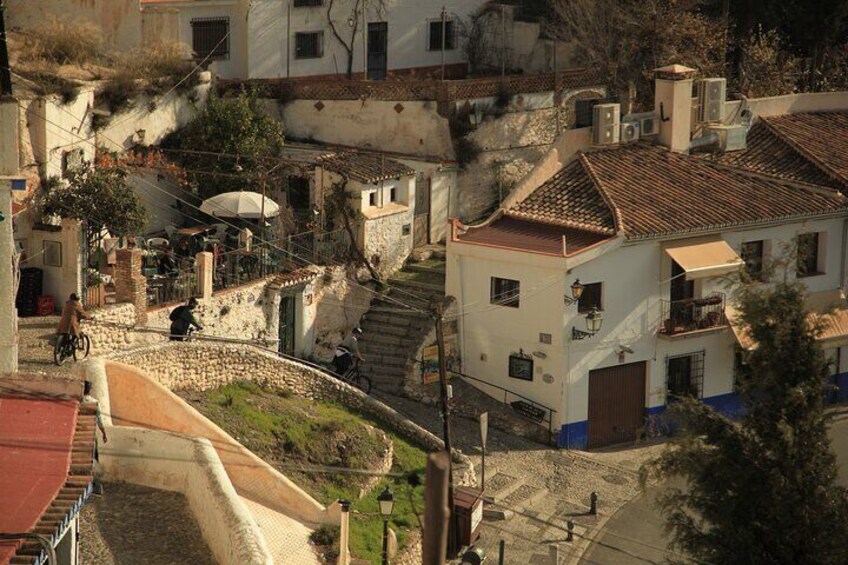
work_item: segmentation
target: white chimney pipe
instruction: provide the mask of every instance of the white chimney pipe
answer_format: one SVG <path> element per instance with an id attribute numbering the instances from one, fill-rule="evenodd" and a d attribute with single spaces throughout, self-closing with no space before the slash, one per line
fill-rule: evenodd
<path id="1" fill-rule="evenodd" d="M 690 146 L 691 134 L 693 77 L 697 71 L 691 68 L 676 64 L 655 69 L 655 112 L 660 118 L 659 142 L 673 151 L 681 153 L 687 153 Z"/>

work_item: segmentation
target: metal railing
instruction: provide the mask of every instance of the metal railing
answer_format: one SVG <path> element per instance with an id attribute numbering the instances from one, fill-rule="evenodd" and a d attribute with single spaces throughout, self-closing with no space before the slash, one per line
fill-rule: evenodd
<path id="1" fill-rule="evenodd" d="M 537 422 L 542 425 L 547 424 L 548 432 L 548 442 L 553 443 L 553 414 L 558 411 L 531 399 L 521 394 L 493 383 L 459 372 L 451 371 L 453 375 L 466 379 L 478 382 L 495 389 L 503 393 L 503 403 L 511 406 L 518 412 L 529 419 Z M 513 398 L 530 406 L 539 409 L 542 414 L 538 421 L 521 410 L 516 406 L 516 402 Z"/>
<path id="2" fill-rule="evenodd" d="M 670 336 L 726 326 L 728 322 L 725 314 L 726 294 L 719 292 L 714 292 L 704 297 L 672 301 L 662 300 L 662 315 L 659 333 L 663 335 Z"/>
<path id="3" fill-rule="evenodd" d="M 196 293 L 196 276 L 194 272 L 186 271 L 178 271 L 173 273 L 160 275 L 158 274 L 147 276 L 147 301 L 148 307 L 159 306 L 166 304 L 181 302 L 185 302 Z"/>
<path id="4" fill-rule="evenodd" d="M 286 237 L 284 241 L 284 247 L 290 258 L 299 266 L 304 266 L 312 263 L 320 265 L 332 265 L 338 263 L 346 258 L 349 252 L 351 243 L 350 238 L 346 230 L 341 229 L 330 232 L 321 232 L 309 231 L 298 234 L 293 234 Z"/>

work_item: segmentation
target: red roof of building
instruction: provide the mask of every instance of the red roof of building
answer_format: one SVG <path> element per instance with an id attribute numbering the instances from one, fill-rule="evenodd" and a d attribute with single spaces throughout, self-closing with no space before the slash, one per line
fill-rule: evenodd
<path id="1" fill-rule="evenodd" d="M 71 460 L 71 449 L 75 433 L 79 403 L 74 400 L 59 400 L 43 398 L 0 396 L 0 533 L 21 533 L 30 531 L 37 524 L 65 484 L 68 477 Z M 16 552 L 20 542 L 0 542 L 0 564 L 6 564 Z"/>

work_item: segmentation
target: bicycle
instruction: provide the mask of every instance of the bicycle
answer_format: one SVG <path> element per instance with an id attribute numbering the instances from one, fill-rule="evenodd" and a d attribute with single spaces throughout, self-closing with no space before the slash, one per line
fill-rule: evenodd
<path id="1" fill-rule="evenodd" d="M 65 333 L 57 334 L 53 354 L 54 364 L 59 367 L 72 357 L 76 362 L 80 357 L 84 359 L 88 357 L 91 345 L 91 339 L 86 335 L 81 330 L 79 336 L 74 336 L 69 333 Z"/>
<path id="2" fill-rule="evenodd" d="M 354 364 L 346 371 L 344 375 L 339 375 L 334 372 L 339 379 L 361 390 L 366 394 L 370 394 L 372 386 L 370 378 L 360 373 L 360 360 L 354 356 Z"/>

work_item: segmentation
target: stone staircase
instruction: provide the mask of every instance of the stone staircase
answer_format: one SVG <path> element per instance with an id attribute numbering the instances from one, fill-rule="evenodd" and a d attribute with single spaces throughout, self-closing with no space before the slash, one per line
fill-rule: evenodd
<path id="1" fill-rule="evenodd" d="M 444 299 L 445 273 L 444 251 L 434 250 L 428 259 L 417 262 L 410 262 L 387 281 L 389 289 L 384 298 L 376 299 L 361 321 L 363 335 L 360 341 L 360 349 L 365 359 L 362 370 L 371 380 L 376 389 L 395 394 L 402 393 L 406 375 L 411 370 L 414 358 L 423 341 L 434 326 L 433 319 L 426 312 L 431 312 L 434 301 Z M 412 307 L 423 312 L 417 312 L 407 307 Z"/>

